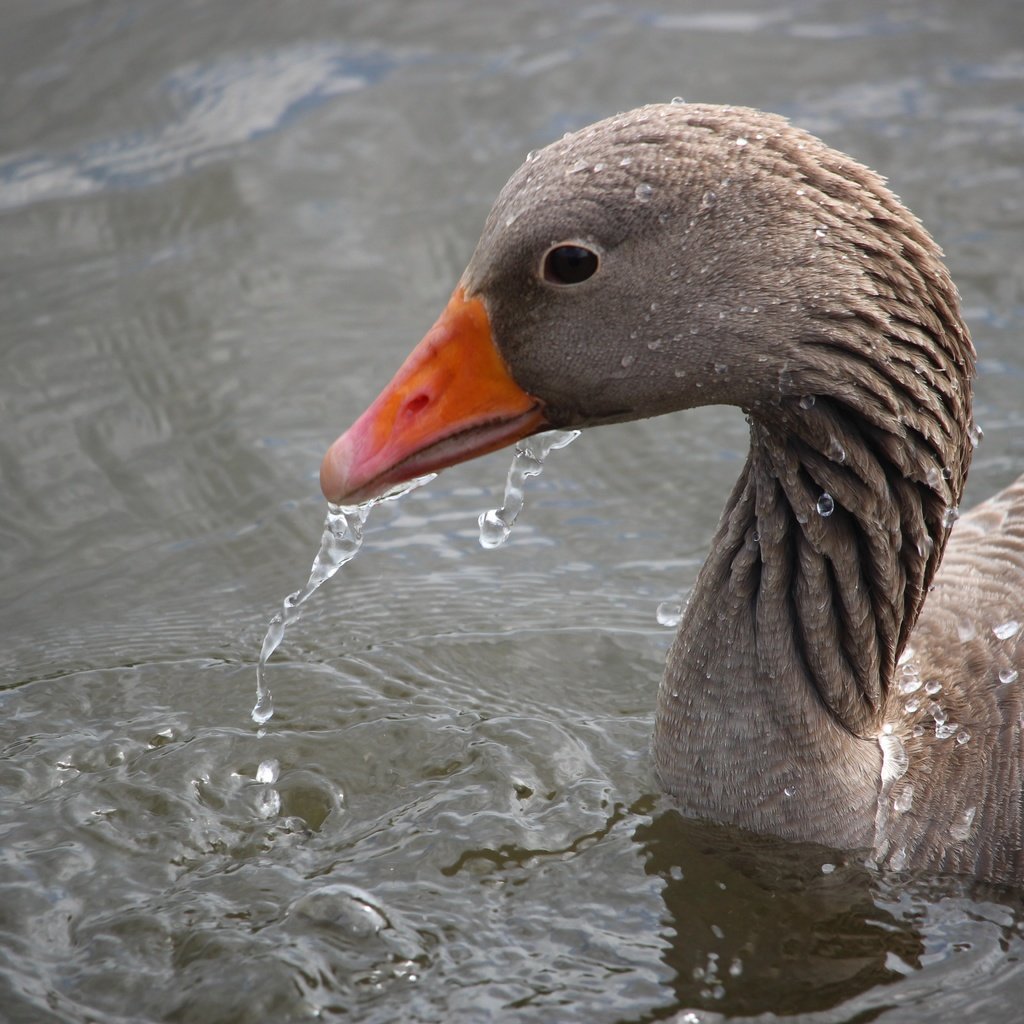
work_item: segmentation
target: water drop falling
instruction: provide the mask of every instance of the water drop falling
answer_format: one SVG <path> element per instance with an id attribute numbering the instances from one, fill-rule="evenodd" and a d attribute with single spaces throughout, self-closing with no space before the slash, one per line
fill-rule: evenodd
<path id="1" fill-rule="evenodd" d="M 316 590 L 357 554 L 362 544 L 364 524 L 371 509 L 379 503 L 396 499 L 433 479 L 435 474 L 430 474 L 396 486 L 382 495 L 356 506 L 337 506 L 329 503 L 319 550 L 312 564 L 308 580 L 303 588 L 288 595 L 283 601 L 281 610 L 271 618 L 262 644 L 257 666 L 257 701 L 251 713 L 252 720 L 262 727 L 274 714 L 273 698 L 265 679 L 266 667 L 269 659 L 282 642 L 287 628 L 301 617 L 303 606 Z"/>
<path id="2" fill-rule="evenodd" d="M 656 613 L 656 619 L 659 625 L 672 628 L 678 626 L 682 615 L 682 608 L 680 604 L 670 601 L 663 601 L 657 606 Z"/>
<path id="3" fill-rule="evenodd" d="M 502 505 L 498 508 L 484 512 L 479 516 L 480 544 L 485 548 L 495 548 L 504 543 L 524 505 L 524 487 L 526 479 L 537 476 L 541 473 L 544 460 L 550 451 L 564 448 L 579 436 L 580 430 L 550 431 L 524 439 L 517 443 L 511 467 L 508 472 Z"/>

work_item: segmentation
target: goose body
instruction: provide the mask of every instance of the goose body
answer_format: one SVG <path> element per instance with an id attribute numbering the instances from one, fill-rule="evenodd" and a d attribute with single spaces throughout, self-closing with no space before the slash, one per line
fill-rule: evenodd
<path id="1" fill-rule="evenodd" d="M 977 433 L 970 410 L 975 356 L 957 296 L 936 244 L 875 173 L 776 116 L 742 108 L 672 104 L 645 107 L 592 125 L 530 156 L 500 193 L 467 269 L 441 317 L 379 397 L 325 455 L 320 480 L 328 500 L 353 504 L 414 476 L 493 450 L 540 429 L 606 424 L 711 404 L 735 404 L 750 421 L 751 452 L 729 499 L 678 630 L 659 690 L 652 751 L 659 780 L 685 813 L 791 839 L 866 850 L 888 865 L 968 874 L 996 881 L 1024 881 L 1022 822 L 1024 623 L 1024 478 L 958 520 L 958 506 Z"/>

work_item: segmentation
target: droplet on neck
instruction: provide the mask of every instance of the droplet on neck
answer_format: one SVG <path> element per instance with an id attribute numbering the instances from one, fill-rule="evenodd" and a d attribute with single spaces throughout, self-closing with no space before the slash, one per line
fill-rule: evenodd
<path id="1" fill-rule="evenodd" d="M 1017 670 L 1012 668 L 1004 668 L 999 671 L 998 675 L 1000 683 L 1004 685 L 1008 685 L 1011 684 L 1017 680 L 1019 674 Z"/>
<path id="2" fill-rule="evenodd" d="M 653 187 L 647 183 L 639 183 L 634 190 L 634 195 L 637 201 L 642 202 L 649 202 L 653 195 Z"/>
<path id="3" fill-rule="evenodd" d="M 972 422 L 968 434 L 972 447 L 976 447 L 980 444 L 984 437 L 984 432 L 980 426 L 976 422 Z"/>
<path id="4" fill-rule="evenodd" d="M 943 516 L 942 524 L 945 529 L 951 529 L 960 516 L 959 510 L 957 506 L 950 506 L 945 509 Z"/>
<path id="5" fill-rule="evenodd" d="M 827 518 L 833 514 L 835 507 L 835 503 L 833 497 L 827 492 L 823 492 L 816 502 L 816 512 L 823 518 Z"/>
<path id="6" fill-rule="evenodd" d="M 549 452 L 566 447 L 581 433 L 577 430 L 550 431 L 524 439 L 517 443 L 512 463 L 507 476 L 502 505 L 481 514 L 478 519 L 480 545 L 489 549 L 497 547 L 506 541 L 524 505 L 524 488 L 526 479 L 540 475 L 544 461 Z"/>

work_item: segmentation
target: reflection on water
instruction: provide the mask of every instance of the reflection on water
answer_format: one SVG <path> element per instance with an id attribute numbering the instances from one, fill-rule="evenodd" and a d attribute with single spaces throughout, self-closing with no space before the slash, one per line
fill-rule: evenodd
<path id="1" fill-rule="evenodd" d="M 530 506 L 503 547 L 481 553 L 474 515 L 497 502 L 508 453 L 453 469 L 365 523 L 365 552 L 311 606 L 274 661 L 275 726 L 258 739 L 246 715 L 266 612 L 308 562 L 323 511 L 315 476 L 325 445 L 366 406 L 434 317 L 463 269 L 495 192 L 528 151 L 599 116 L 673 95 L 777 108 L 883 171 L 944 244 L 979 347 L 978 417 L 987 431 L 971 472 L 974 497 L 996 490 L 1024 465 L 1021 255 L 1020 4 L 810 0 L 743 11 L 657 0 L 651 4 L 309 3 L 215 0 L 198 6 L 119 0 L 88 6 L 41 0 L 7 9 L 0 41 L 0 352 L 0 603 L 0 1015 L 13 1022 L 112 1020 L 223 1021 L 702 1021 L 791 1014 L 804 1021 L 957 1019 L 1015 1023 L 1023 993 L 1021 908 L 1014 894 L 869 871 L 853 856 L 775 844 L 680 820 L 656 794 L 647 756 L 654 695 L 670 635 L 657 621 L 692 582 L 746 446 L 743 419 L 721 409 L 586 433 L 554 472 L 531 482 Z"/>

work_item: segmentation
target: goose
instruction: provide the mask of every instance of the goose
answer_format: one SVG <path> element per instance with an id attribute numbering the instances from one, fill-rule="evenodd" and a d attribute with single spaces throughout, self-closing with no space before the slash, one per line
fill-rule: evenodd
<path id="1" fill-rule="evenodd" d="M 319 482 L 328 501 L 353 505 L 411 478 L 481 455 L 539 431 L 611 424 L 713 404 L 736 405 L 749 423 L 750 447 L 680 621 L 658 692 L 651 751 L 658 782 L 683 814 L 759 833 L 856 852 L 890 869 L 959 874 L 1006 884 L 1024 879 L 1022 843 L 1024 643 L 1024 477 L 961 517 L 958 508 L 978 430 L 971 415 L 975 352 L 938 245 L 876 173 L 776 115 L 745 108 L 672 102 L 644 107 L 592 124 L 530 155 L 499 193 L 467 268 L 440 317 L 380 395 L 324 455 Z"/>

